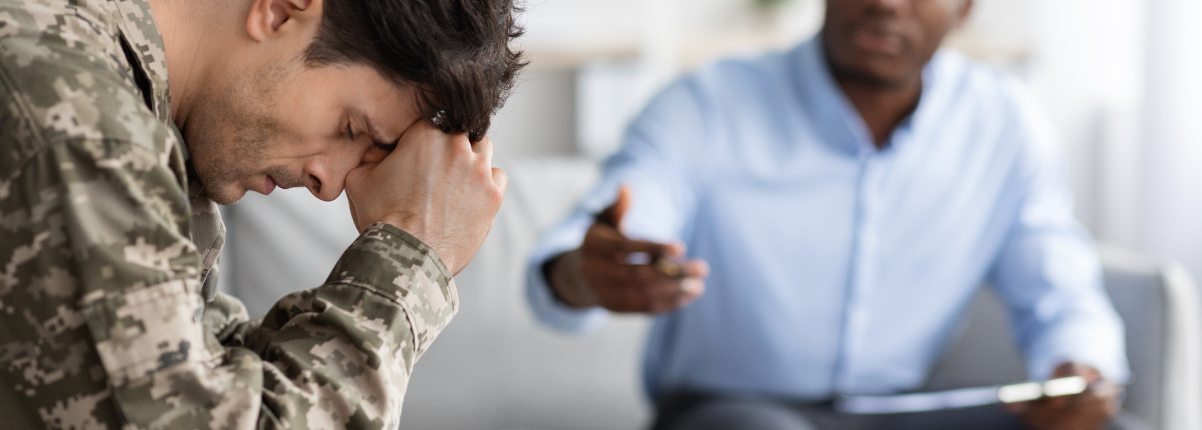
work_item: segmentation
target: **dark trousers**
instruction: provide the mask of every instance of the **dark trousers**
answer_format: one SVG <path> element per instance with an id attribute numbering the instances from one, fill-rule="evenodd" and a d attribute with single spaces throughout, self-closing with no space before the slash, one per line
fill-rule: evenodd
<path id="1" fill-rule="evenodd" d="M 986 406 L 930 412 L 881 415 L 856 415 L 839 413 L 828 403 L 804 403 L 742 397 L 731 397 L 697 393 L 673 393 L 661 395 L 656 403 L 656 417 L 652 430 L 909 430 L 963 430 L 967 429 L 988 430 L 1021 430 L 1025 428 L 1018 419 L 999 405 Z M 1148 430 L 1135 416 L 1123 415 L 1110 426 L 1109 430 Z"/>

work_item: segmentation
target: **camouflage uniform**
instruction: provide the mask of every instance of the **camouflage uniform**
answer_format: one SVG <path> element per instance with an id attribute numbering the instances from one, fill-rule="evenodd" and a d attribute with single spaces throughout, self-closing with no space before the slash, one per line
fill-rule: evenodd
<path id="1" fill-rule="evenodd" d="M 0 381 L 0 427 L 85 429 L 202 428 L 397 428 L 401 402 L 413 364 L 458 309 L 457 295 L 450 274 L 431 249 L 400 229 L 380 224 L 372 226 L 347 250 L 324 285 L 286 297 L 266 316 L 250 322 L 241 303 L 214 290 L 215 266 L 225 235 L 216 207 L 187 167 L 187 151 L 170 120 L 164 48 L 146 0 L 0 0 Z"/>

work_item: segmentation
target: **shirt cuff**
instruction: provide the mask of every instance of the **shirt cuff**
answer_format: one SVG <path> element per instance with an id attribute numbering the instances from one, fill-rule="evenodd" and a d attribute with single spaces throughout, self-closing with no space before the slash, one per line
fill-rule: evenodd
<path id="1" fill-rule="evenodd" d="M 554 294 L 543 273 L 543 266 L 552 259 L 565 252 L 580 246 L 591 219 L 578 214 L 548 235 L 532 254 L 528 264 L 526 276 L 527 297 L 534 315 L 539 322 L 556 329 L 573 333 L 589 333 L 597 330 L 608 320 L 609 312 L 600 307 L 584 308 L 572 307 L 560 301 Z"/>
<path id="2" fill-rule="evenodd" d="M 551 288 L 543 275 L 542 266 L 546 261 L 533 261 L 527 271 L 528 297 L 537 319 L 544 324 L 563 331 L 582 334 L 597 331 L 608 319 L 608 311 L 598 307 L 582 308 L 571 307 L 562 302 L 552 293 Z"/>
<path id="3" fill-rule="evenodd" d="M 405 231 L 385 223 L 375 223 L 365 229 L 340 258 L 327 280 L 326 284 L 344 284 L 361 286 L 386 296 L 398 302 L 404 302 L 414 288 L 423 284 L 427 280 L 437 285 L 439 291 L 424 291 L 419 296 L 450 304 L 446 317 L 448 321 L 459 305 L 451 274 L 433 249 Z M 438 295 L 441 300 L 436 300 L 432 295 Z"/>
<path id="4" fill-rule="evenodd" d="M 1090 321 L 1088 326 L 1073 330 L 1065 330 L 1052 336 L 1048 339 L 1035 345 L 1029 356 L 1028 371 L 1034 380 L 1044 380 L 1049 379 L 1057 366 L 1066 362 L 1075 362 L 1095 368 L 1108 381 L 1125 384 L 1129 381 L 1129 371 L 1120 321 Z M 1095 331 L 1103 332 L 1099 335 L 1091 335 Z"/>

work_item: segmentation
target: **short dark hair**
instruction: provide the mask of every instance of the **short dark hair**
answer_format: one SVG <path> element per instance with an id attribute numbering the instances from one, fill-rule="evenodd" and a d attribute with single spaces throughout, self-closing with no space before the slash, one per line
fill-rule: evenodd
<path id="1" fill-rule="evenodd" d="M 363 64 L 373 68 L 391 80 L 417 86 L 423 116 L 447 133 L 468 133 L 471 141 L 478 141 L 488 130 L 492 116 L 502 105 L 512 89 L 518 72 L 526 64 L 521 53 L 510 48 L 510 41 L 524 33 L 514 17 L 520 10 L 512 0 L 325 0 L 322 19 L 318 35 L 305 54 L 305 61 L 310 67 L 335 64 Z"/>

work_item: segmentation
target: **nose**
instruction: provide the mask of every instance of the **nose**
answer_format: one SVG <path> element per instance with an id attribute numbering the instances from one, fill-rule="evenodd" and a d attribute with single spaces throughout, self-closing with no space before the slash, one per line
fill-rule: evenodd
<path id="1" fill-rule="evenodd" d="M 321 157 L 314 157 L 307 162 L 304 169 L 306 176 L 305 185 L 316 198 L 328 202 L 337 198 L 343 191 L 345 177 L 353 166 L 347 167 L 336 161 Z"/>

